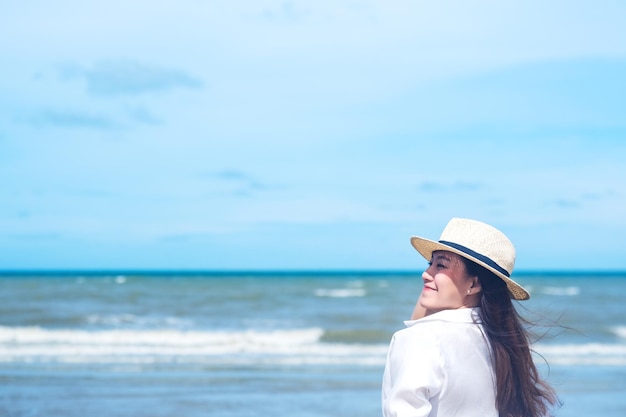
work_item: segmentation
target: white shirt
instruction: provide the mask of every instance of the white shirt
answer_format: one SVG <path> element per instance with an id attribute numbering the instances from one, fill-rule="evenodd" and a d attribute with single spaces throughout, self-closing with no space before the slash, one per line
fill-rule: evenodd
<path id="1" fill-rule="evenodd" d="M 464 308 L 455 310 L 445 310 L 417 320 L 405 322 L 407 328 L 397 331 L 393 336 L 389 348 L 382 386 L 382 404 L 384 417 L 498 417 L 495 401 L 495 376 L 490 356 L 489 344 L 482 332 L 482 325 L 475 322 L 479 308 Z"/>

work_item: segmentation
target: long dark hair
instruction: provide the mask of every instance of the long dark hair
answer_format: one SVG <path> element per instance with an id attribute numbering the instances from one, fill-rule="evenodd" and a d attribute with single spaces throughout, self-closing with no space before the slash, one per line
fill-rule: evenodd
<path id="1" fill-rule="evenodd" d="M 529 332 L 524 326 L 527 322 L 519 315 L 512 302 L 505 282 L 492 272 L 462 257 L 469 275 L 478 277 L 482 290 L 479 316 L 483 324 L 483 328 L 490 345 L 496 380 L 496 404 L 500 417 L 539 417 L 548 415 L 552 407 L 559 402 L 555 392 L 540 376 L 531 356 Z"/>

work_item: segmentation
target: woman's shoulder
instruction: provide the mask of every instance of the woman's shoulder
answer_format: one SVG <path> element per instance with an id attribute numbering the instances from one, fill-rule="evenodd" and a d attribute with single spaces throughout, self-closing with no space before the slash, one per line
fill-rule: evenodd
<path id="1" fill-rule="evenodd" d="M 474 309 L 445 310 L 425 317 L 417 320 L 405 321 L 406 328 L 397 331 L 393 337 L 410 340 L 418 340 L 423 343 L 436 344 L 440 343 L 441 339 L 446 339 L 453 338 L 459 334 L 460 328 L 466 328 L 471 332 L 475 331 L 480 332 L 477 311 Z"/>
<path id="2" fill-rule="evenodd" d="M 431 345 L 437 344 L 438 335 L 441 331 L 437 328 L 441 326 L 433 321 L 422 321 L 424 322 L 418 320 L 410 322 L 405 322 L 406 327 L 395 332 L 393 338 L 398 344 L 403 342 L 408 343 L 433 344 Z"/>

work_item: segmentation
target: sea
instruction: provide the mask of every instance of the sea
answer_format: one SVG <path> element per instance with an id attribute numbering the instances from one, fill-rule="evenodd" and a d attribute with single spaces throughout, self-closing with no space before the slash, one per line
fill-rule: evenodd
<path id="1" fill-rule="evenodd" d="M 0 417 L 254 417 L 381 417 L 380 388 L 388 344 L 393 333 L 404 327 L 422 287 L 419 272 L 84 272 L 6 272 L 0 275 Z M 626 273 L 528 272 L 513 277 L 531 292 L 531 300 L 515 303 L 521 315 L 532 322 L 534 358 L 542 375 L 555 388 L 562 403 L 555 415 L 566 417 L 626 417 Z"/>

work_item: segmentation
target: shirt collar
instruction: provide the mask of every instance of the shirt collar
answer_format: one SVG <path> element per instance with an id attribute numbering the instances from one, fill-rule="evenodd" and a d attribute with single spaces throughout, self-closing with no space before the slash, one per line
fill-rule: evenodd
<path id="1" fill-rule="evenodd" d="M 417 324 L 434 321 L 438 321 L 462 323 L 481 323 L 479 315 L 480 309 L 479 307 L 472 308 L 464 308 L 447 310 L 443 310 L 416 320 L 408 320 L 403 323 L 408 327 L 410 327 Z"/>

